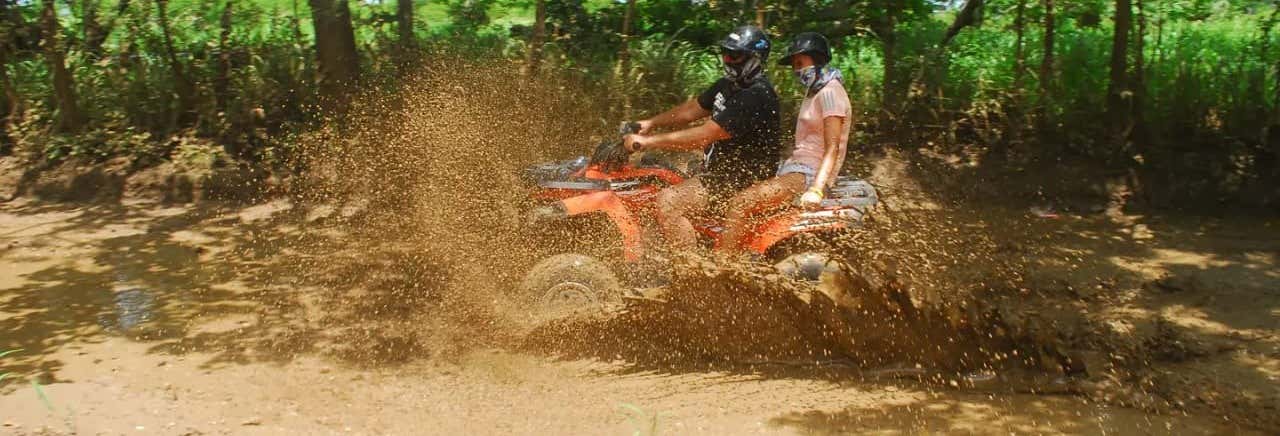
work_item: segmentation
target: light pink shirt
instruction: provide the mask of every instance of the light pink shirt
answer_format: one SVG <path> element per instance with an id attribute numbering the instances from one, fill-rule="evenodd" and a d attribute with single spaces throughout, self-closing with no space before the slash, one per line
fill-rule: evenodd
<path id="1" fill-rule="evenodd" d="M 852 118 L 852 110 L 849 98 L 840 81 L 831 80 L 815 94 L 808 96 L 803 100 L 798 113 L 795 135 L 795 148 L 788 163 L 799 163 L 813 168 L 816 173 L 820 168 L 825 150 L 824 135 L 824 119 L 833 116 L 842 118 L 842 132 L 838 146 L 839 147 L 835 169 L 837 173 L 842 169 L 846 153 Z M 832 177 L 829 182 L 834 182 L 836 177 Z"/>

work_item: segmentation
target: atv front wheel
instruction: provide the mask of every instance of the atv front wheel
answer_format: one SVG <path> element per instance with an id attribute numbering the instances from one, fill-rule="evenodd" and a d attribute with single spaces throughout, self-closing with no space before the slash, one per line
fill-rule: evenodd
<path id="1" fill-rule="evenodd" d="M 533 304 L 537 311 L 545 313 L 556 313 L 601 306 L 606 303 L 621 301 L 621 285 L 616 276 L 606 264 L 592 257 L 579 254 L 560 254 L 545 259 L 534 265 L 526 275 L 521 284 L 522 298 L 529 303 Z"/>

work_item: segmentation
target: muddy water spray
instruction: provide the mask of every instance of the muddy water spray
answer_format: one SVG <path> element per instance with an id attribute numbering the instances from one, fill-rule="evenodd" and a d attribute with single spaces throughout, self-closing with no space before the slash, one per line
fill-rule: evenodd
<path id="1" fill-rule="evenodd" d="M 589 152 L 608 122 L 600 115 L 600 98 L 583 95 L 552 79 L 531 84 L 513 76 L 514 65 L 472 65 L 460 60 L 438 62 L 404 84 L 398 94 L 363 97 L 350 109 L 351 117 L 301 139 L 298 165 L 308 169 L 297 193 L 301 203 L 329 206 L 337 210 L 330 225 L 342 236 L 340 242 L 308 247 L 308 251 L 319 254 L 331 249 L 334 254 L 309 259 L 298 267 L 330 272 L 324 286 L 362 288 L 361 292 L 345 294 L 332 303 L 346 313 L 358 306 L 370 325 L 397 320 L 397 325 L 378 332 L 355 332 L 373 338 L 380 334 L 405 335 L 391 330 L 463 330 L 458 347 L 496 339 L 511 332 L 496 327 L 510 319 L 507 292 L 544 250 L 540 238 L 522 229 L 528 193 L 520 177 L 524 168 L 534 162 Z M 398 340 L 416 348 L 425 342 L 416 336 Z M 616 238 L 614 234 L 585 234 L 576 238 Z"/>
<path id="2" fill-rule="evenodd" d="M 518 176 L 529 163 L 584 153 L 611 123 L 599 118 L 598 100 L 569 91 L 555 83 L 477 82 L 475 77 L 502 77 L 502 66 L 432 69 L 394 98 L 366 98 L 351 111 L 357 116 L 306 140 L 303 157 L 318 179 L 300 194 L 311 202 L 354 204 L 362 211 L 341 222 L 349 234 L 345 248 L 357 252 L 361 267 L 348 269 L 360 277 L 382 267 L 390 278 L 349 280 L 346 285 L 388 287 L 396 290 L 385 304 L 392 306 L 425 298 L 438 306 L 402 315 L 401 326 L 421 325 L 423 319 L 435 320 L 435 325 L 485 332 L 467 339 L 513 337 L 508 294 L 528 265 L 547 253 L 543 238 L 520 228 L 528 194 Z M 965 368 L 983 367 L 1008 356 L 1009 342 L 992 341 L 991 305 L 978 304 L 994 291 L 1018 290 L 1019 268 L 997 258 L 1000 248 L 979 221 L 939 210 L 913 214 L 898 209 L 870 228 L 829 242 L 829 248 L 869 278 L 862 304 L 838 316 L 808 300 L 798 309 L 794 285 L 754 266 L 687 264 L 671 290 L 676 306 L 633 313 L 607 321 L 614 327 L 539 331 L 535 336 L 564 335 L 548 341 L 564 350 L 601 346 L 601 331 L 618 331 L 614 339 L 645 345 L 631 356 L 637 360 L 666 360 L 673 357 L 723 361 L 845 359 L 861 366 L 893 363 Z M 616 245 L 616 235 L 605 229 L 571 236 Z M 358 301 L 373 312 L 364 315 L 372 322 L 385 322 L 387 310 Z M 574 330 L 594 333 L 575 338 Z M 414 345 L 421 341 L 411 338 L 399 340 Z M 368 260 L 383 257 L 379 267 Z"/>

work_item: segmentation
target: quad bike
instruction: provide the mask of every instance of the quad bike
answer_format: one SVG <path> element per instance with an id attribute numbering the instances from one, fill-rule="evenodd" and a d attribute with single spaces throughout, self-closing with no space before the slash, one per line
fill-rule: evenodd
<path id="1" fill-rule="evenodd" d="M 616 151 L 621 149 L 620 142 L 600 143 L 594 156 L 540 164 L 526 169 L 526 179 L 534 185 L 532 194 L 536 207 L 530 211 L 529 221 L 537 228 L 570 217 L 603 214 L 621 235 L 621 257 L 607 260 L 580 253 L 562 253 L 547 257 L 533 265 L 525 276 L 520 288 L 526 303 L 534 305 L 541 311 L 573 310 L 622 300 L 624 286 L 611 265 L 621 270 L 631 270 L 644 259 L 647 247 L 655 232 L 652 226 L 658 192 L 665 187 L 678 184 L 690 176 L 689 171 L 652 152 L 635 159 Z M 775 263 L 775 267 L 782 273 L 801 280 L 817 281 L 824 271 L 839 267 L 813 240 L 822 240 L 861 224 L 865 216 L 878 201 L 875 188 L 865 181 L 841 176 L 816 210 L 805 210 L 792 205 L 762 217 L 743 239 L 743 246 L 756 255 Z M 724 228 L 719 219 L 704 219 L 693 222 L 704 244 L 715 247 Z M 639 130 L 633 122 L 623 127 L 622 135 Z"/>

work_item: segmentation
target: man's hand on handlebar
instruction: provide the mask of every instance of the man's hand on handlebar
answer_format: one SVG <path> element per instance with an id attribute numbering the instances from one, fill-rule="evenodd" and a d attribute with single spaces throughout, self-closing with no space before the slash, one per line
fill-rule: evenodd
<path id="1" fill-rule="evenodd" d="M 630 134 L 636 134 L 647 135 L 649 131 L 653 128 L 653 122 L 649 120 L 642 120 L 640 121 L 631 121 L 622 123 L 619 128 L 619 134 L 624 136 Z"/>
<path id="2" fill-rule="evenodd" d="M 628 134 L 623 137 L 623 147 L 628 151 L 632 153 L 642 151 L 647 144 L 649 138 L 640 134 Z"/>
<path id="3" fill-rule="evenodd" d="M 634 122 L 639 125 L 639 129 L 636 133 L 643 135 L 648 135 L 653 128 L 655 124 L 650 120 L 642 120 Z"/>

